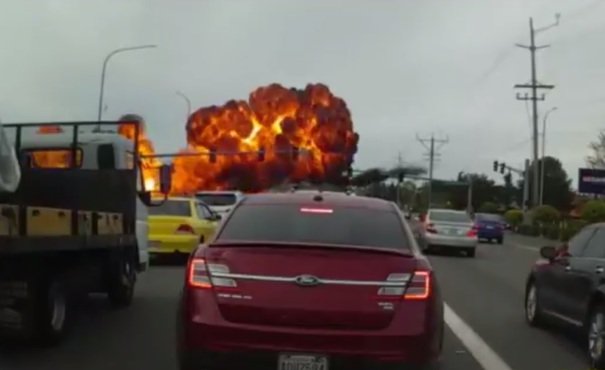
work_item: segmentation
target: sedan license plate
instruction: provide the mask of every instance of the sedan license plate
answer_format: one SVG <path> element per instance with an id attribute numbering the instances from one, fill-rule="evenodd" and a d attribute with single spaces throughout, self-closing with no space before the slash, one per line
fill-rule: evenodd
<path id="1" fill-rule="evenodd" d="M 312 355 L 290 354 L 281 354 L 279 357 L 278 370 L 328 370 L 328 361 L 327 357 L 323 356 Z"/>
<path id="2" fill-rule="evenodd" d="M 459 230 L 455 228 L 450 228 L 447 230 L 447 234 L 452 235 L 459 235 Z"/>
<path id="3" fill-rule="evenodd" d="M 488 226 L 490 225 L 486 226 L 487 227 L 485 228 L 490 230 L 495 228 L 492 226 Z"/>

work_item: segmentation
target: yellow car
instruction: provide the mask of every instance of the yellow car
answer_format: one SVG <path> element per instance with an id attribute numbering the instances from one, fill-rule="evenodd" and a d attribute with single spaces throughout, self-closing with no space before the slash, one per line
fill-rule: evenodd
<path id="1" fill-rule="evenodd" d="M 149 225 L 149 251 L 151 255 L 158 254 L 189 254 L 200 244 L 209 240 L 213 235 L 221 216 L 210 210 L 208 206 L 194 198 L 180 197 L 170 197 L 157 207 L 148 207 L 149 215 L 148 219 Z M 158 198 L 157 202 L 162 202 Z"/>

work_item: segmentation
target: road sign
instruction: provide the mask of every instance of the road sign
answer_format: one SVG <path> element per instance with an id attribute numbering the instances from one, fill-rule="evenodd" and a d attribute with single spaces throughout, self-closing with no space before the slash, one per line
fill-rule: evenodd
<path id="1" fill-rule="evenodd" d="M 578 189 L 580 193 L 589 194 L 605 194 L 605 170 L 599 169 L 580 168 L 579 171 L 578 182 L 579 180 Z"/>

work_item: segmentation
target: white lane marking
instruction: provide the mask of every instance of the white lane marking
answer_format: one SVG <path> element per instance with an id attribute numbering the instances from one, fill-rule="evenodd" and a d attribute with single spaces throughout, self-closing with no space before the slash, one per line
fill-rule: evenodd
<path id="1" fill-rule="evenodd" d="M 491 349 L 479 335 L 469 326 L 444 302 L 444 320 L 453 332 L 482 367 L 483 369 L 494 370 L 512 370 L 493 349 Z"/>

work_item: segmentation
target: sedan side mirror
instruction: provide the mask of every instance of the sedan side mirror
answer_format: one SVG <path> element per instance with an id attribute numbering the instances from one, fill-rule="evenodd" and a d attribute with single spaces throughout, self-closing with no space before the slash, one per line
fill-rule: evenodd
<path id="1" fill-rule="evenodd" d="M 215 221 L 219 221 L 223 218 L 222 217 L 220 214 L 216 213 L 214 215 L 213 213 L 212 219 Z"/>
<path id="2" fill-rule="evenodd" d="M 540 254 L 542 257 L 551 261 L 557 256 L 557 252 L 555 247 L 549 246 L 545 246 L 540 249 Z"/>

